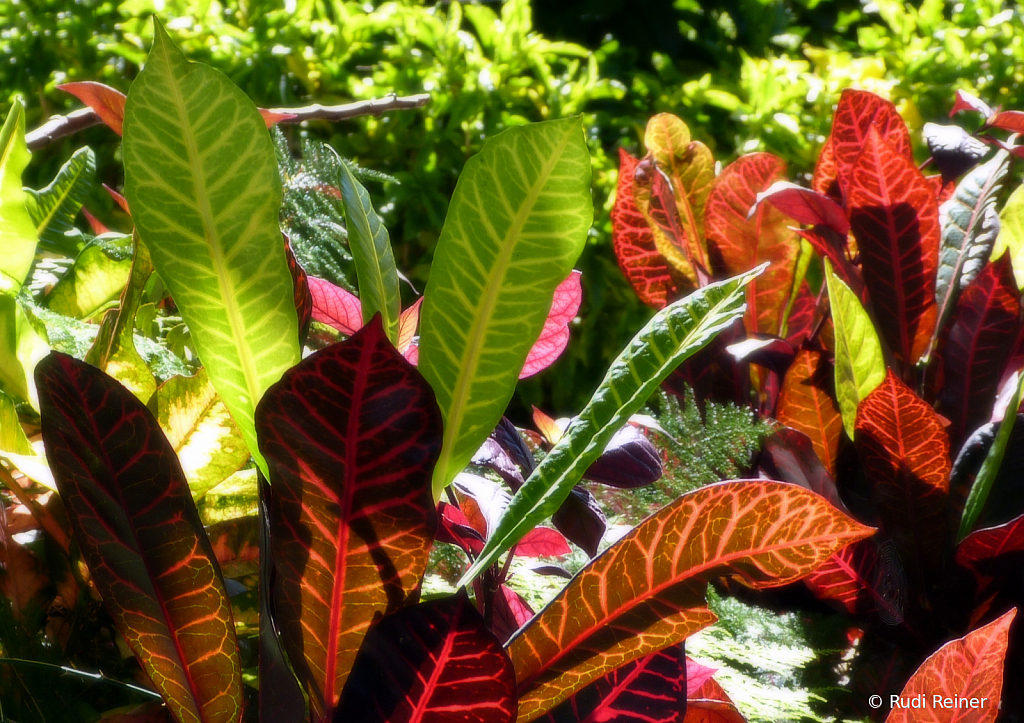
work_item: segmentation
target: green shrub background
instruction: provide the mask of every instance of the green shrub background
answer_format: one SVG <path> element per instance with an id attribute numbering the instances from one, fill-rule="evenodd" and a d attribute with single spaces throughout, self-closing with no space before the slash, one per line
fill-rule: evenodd
<path id="1" fill-rule="evenodd" d="M 848 0 L 683 0 L 634 3 L 614 0 L 509 0 L 505 3 L 345 2 L 338 0 L 79 0 L 2 0 L 0 10 L 0 113 L 20 94 L 27 101 L 29 128 L 78 104 L 54 86 L 65 81 L 96 80 L 126 91 L 148 48 L 151 30 L 146 18 L 157 12 L 188 56 L 222 70 L 262 107 L 293 106 L 428 92 L 433 99 L 427 108 L 331 124 L 317 122 L 285 132 L 321 138 L 361 165 L 393 176 L 399 183 L 371 184 L 370 189 L 391 231 L 399 266 L 421 290 L 449 199 L 462 166 L 487 137 L 513 124 L 583 113 L 593 160 L 596 218 L 590 242 L 578 266 L 584 271 L 585 300 L 569 349 L 552 370 L 519 384 L 520 414 L 532 403 L 559 414 L 575 412 L 584 404 L 613 357 L 648 316 L 618 270 L 611 249 L 610 211 L 615 184 L 618 146 L 638 154 L 646 119 L 663 110 L 681 116 L 724 164 L 740 153 L 765 150 L 786 158 L 793 179 L 810 173 L 830 123 L 832 108 L 842 88 L 857 85 L 893 99 L 916 137 L 925 120 L 942 122 L 959 87 L 1008 108 L 1023 108 L 1024 54 L 1020 4 L 986 0 L 966 2 L 876 0 L 865 4 Z M 47 182 L 75 148 L 87 143 L 97 152 L 100 180 L 117 187 L 122 181 L 118 138 L 99 126 L 38 151 L 25 182 L 35 188 Z M 98 191 L 88 207 L 106 219 L 113 211 L 110 199 Z"/>

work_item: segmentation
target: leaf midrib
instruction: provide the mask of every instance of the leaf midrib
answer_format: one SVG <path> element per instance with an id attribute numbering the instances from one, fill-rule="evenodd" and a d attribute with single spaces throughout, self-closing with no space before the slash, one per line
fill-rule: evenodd
<path id="1" fill-rule="evenodd" d="M 85 170 L 85 164 L 80 164 L 71 178 L 66 185 L 65 190 L 59 194 L 53 203 L 48 213 L 46 213 L 41 221 L 36 228 L 37 236 L 41 236 L 44 230 L 49 226 L 56 214 L 63 204 L 71 195 L 71 191 Z M 59 176 L 54 182 L 59 181 Z"/>
<path id="2" fill-rule="evenodd" d="M 215 223 L 206 187 L 205 178 L 199 170 L 199 152 L 180 86 L 171 60 L 165 50 L 164 54 L 171 77 L 170 87 L 173 98 L 173 106 L 178 116 L 183 139 L 188 155 L 190 169 L 196 191 L 196 200 L 200 211 L 203 228 L 232 336 L 235 342 L 249 398 L 247 407 L 254 409 L 259 397 L 259 384 L 243 330 L 245 326 L 240 310 L 236 302 L 234 286 L 228 274 L 224 273 L 225 255 L 215 228 Z"/>
<path id="3" fill-rule="evenodd" d="M 451 406 L 446 421 L 447 427 L 463 435 L 462 424 L 469 397 L 469 391 L 482 355 L 485 337 L 496 307 L 501 288 L 499 281 L 503 281 L 509 267 L 516 240 L 553 170 L 560 160 L 576 127 L 574 123 L 570 131 L 564 133 L 561 142 L 550 154 L 535 182 L 531 187 L 509 229 L 503 237 L 497 260 L 486 280 L 484 296 L 467 338 L 467 342 L 460 361 L 459 374 L 452 396 Z M 448 469 L 456 441 L 455 435 L 445 435 L 437 465 L 447 484 Z M 490 225 L 486 215 L 481 215 L 484 222 Z"/>

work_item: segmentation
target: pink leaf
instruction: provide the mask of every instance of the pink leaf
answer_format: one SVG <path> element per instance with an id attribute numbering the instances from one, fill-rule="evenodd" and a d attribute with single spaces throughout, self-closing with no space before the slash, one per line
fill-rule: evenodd
<path id="1" fill-rule="evenodd" d="M 536 527 L 524 536 L 522 540 L 517 544 L 514 551 L 514 555 L 531 558 L 542 557 L 562 556 L 571 553 L 570 548 L 565 538 L 556 530 L 545 527 Z"/>
<path id="2" fill-rule="evenodd" d="M 980 99 L 973 95 L 959 89 L 956 94 L 955 103 L 949 114 L 950 117 L 961 111 L 968 110 L 972 110 L 978 112 L 986 119 L 993 115 L 994 111 L 990 106 Z"/>
<path id="3" fill-rule="evenodd" d="M 550 312 L 539 337 L 529 353 L 519 377 L 523 379 L 539 372 L 551 365 L 564 352 L 570 337 L 568 325 L 577 314 L 582 300 L 581 271 L 573 270 L 570 274 L 555 290 Z"/>
<path id="4" fill-rule="evenodd" d="M 343 334 L 352 335 L 362 327 L 362 315 L 361 304 L 357 296 L 325 280 L 312 276 L 308 276 L 308 283 L 313 302 L 313 319 L 321 323 L 327 324 Z"/>
<path id="5" fill-rule="evenodd" d="M 718 670 L 698 663 L 687 656 L 685 660 L 686 668 L 687 697 L 692 697 L 710 677 Z"/>
<path id="6" fill-rule="evenodd" d="M 755 203 L 747 217 L 752 217 L 759 205 L 765 201 L 769 202 L 785 214 L 797 222 L 814 226 L 823 225 L 832 229 L 845 238 L 849 230 L 849 224 L 844 209 L 831 198 L 824 194 L 784 181 L 777 181 L 766 190 L 757 194 Z"/>

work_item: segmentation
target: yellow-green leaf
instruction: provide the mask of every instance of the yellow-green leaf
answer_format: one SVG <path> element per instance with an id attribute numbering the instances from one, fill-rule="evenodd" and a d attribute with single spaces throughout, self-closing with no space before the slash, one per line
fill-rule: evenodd
<path id="1" fill-rule="evenodd" d="M 20 100 L 15 100 L 0 133 L 0 250 L 0 292 L 12 293 L 20 289 L 31 267 L 35 254 L 37 242 L 36 228 L 27 209 L 27 195 L 22 186 L 21 176 L 30 159 L 30 154 L 25 142 L 25 113 Z"/>
<path id="2" fill-rule="evenodd" d="M 93 240 L 79 253 L 70 269 L 63 275 L 47 296 L 46 307 L 62 315 L 78 319 L 87 319 L 105 306 L 119 297 L 128 279 L 131 266 L 131 237 L 120 234 L 106 234 Z"/>
<path id="3" fill-rule="evenodd" d="M 1007 201 L 1000 214 L 1000 230 L 990 256 L 992 259 L 1000 258 L 1004 251 L 1009 250 L 1017 284 L 1020 289 L 1024 289 L 1024 184 L 1016 188 Z"/>

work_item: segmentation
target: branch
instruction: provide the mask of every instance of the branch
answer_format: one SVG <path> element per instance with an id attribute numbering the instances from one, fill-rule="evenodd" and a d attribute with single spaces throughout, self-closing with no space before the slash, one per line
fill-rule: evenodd
<path id="1" fill-rule="evenodd" d="M 297 124 L 312 120 L 340 121 L 368 115 L 379 116 L 390 111 L 413 109 L 425 106 L 430 100 L 429 94 L 422 94 L 400 97 L 392 94 L 383 98 L 332 106 L 325 106 L 318 104 L 295 108 L 277 108 L 269 109 L 271 113 L 292 116 L 278 121 L 282 124 Z M 83 108 L 62 116 L 53 116 L 41 126 L 26 134 L 26 142 L 29 149 L 35 151 L 57 140 L 103 122 L 91 108 Z"/>

